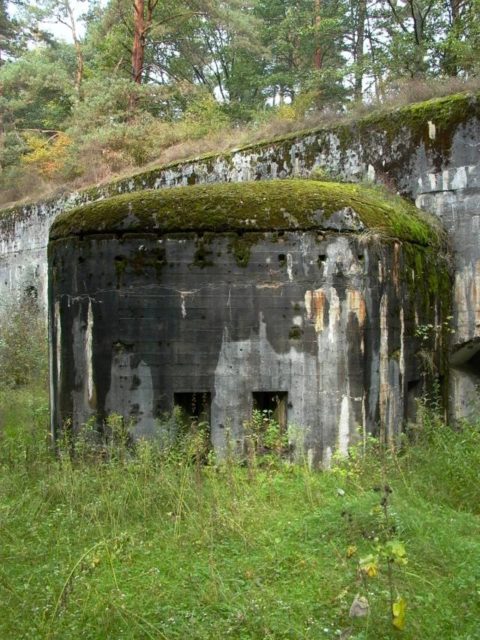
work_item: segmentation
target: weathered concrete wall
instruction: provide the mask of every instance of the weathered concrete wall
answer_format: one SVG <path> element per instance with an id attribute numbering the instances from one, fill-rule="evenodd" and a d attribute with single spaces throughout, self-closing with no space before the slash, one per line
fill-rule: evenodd
<path id="1" fill-rule="evenodd" d="M 173 408 L 174 392 L 210 393 L 212 441 L 217 451 L 223 451 L 227 430 L 241 444 L 244 423 L 252 413 L 252 391 L 288 392 L 288 423 L 299 427 L 289 435 L 298 449 L 305 448 L 312 461 L 327 464 L 334 449 L 346 453 L 348 445 L 359 439 L 358 428 L 375 433 L 381 423 L 390 438 L 399 433 L 406 418 L 411 417 L 415 397 L 424 391 L 424 368 L 417 351 L 424 346 L 416 335 L 416 325 L 440 322 L 448 312 L 448 303 L 431 283 L 445 267 L 429 248 L 388 241 L 358 239 L 354 234 L 300 230 L 286 233 L 202 234 L 197 233 L 98 235 L 57 239 L 50 246 L 52 320 L 51 325 L 54 428 L 58 430 L 71 418 L 76 429 L 93 415 L 101 419 L 113 411 L 132 418 L 134 435 L 153 435 L 158 417 Z M 429 346 L 433 360 L 442 372 L 442 344 L 439 335 Z M 249 247 L 248 261 L 235 250 L 238 241 Z"/>
<path id="2" fill-rule="evenodd" d="M 49 226 L 59 211 L 119 193 L 201 183 L 244 181 L 307 175 L 316 167 L 322 167 L 339 179 L 356 180 L 368 179 L 387 183 L 402 194 L 417 200 L 417 205 L 439 215 L 446 226 L 458 240 L 458 247 L 463 249 L 465 242 L 474 245 L 470 230 L 475 228 L 474 218 L 478 215 L 480 128 L 480 97 L 459 95 L 410 106 L 391 113 L 371 116 L 351 123 L 294 135 L 272 142 L 259 143 L 225 155 L 211 156 L 169 165 L 97 188 L 90 189 L 46 202 L 12 208 L 0 212 L 0 292 L 17 287 L 26 271 L 38 274 L 39 287 L 43 290 Z M 476 246 L 471 246 L 460 265 L 461 279 L 471 282 L 472 257 Z M 474 329 L 464 304 L 458 315 L 462 340 Z"/>
<path id="3" fill-rule="evenodd" d="M 0 305 L 11 297 L 22 293 L 28 286 L 34 286 L 37 291 L 39 302 L 44 309 L 47 296 L 47 257 L 46 253 L 50 226 L 55 216 L 63 210 L 72 206 L 77 200 L 82 201 L 78 194 L 70 197 L 60 198 L 47 202 L 15 207 L 11 209 L 0 211 Z"/>
<path id="4" fill-rule="evenodd" d="M 457 390 L 463 398 L 461 403 L 467 410 L 473 401 L 471 375 L 465 377 L 464 370 L 467 364 L 473 372 L 474 380 L 480 380 L 480 370 L 470 362 L 471 355 L 476 353 L 480 336 L 480 245 L 477 241 L 480 223 L 480 97 L 476 95 L 457 95 L 403 108 L 391 113 L 370 116 L 352 123 L 299 134 L 281 140 L 254 145 L 226 155 L 206 157 L 161 168 L 99 188 L 91 189 L 64 199 L 3 211 L 0 215 L 0 301 L 8 290 L 17 290 L 32 278 L 44 301 L 48 228 L 57 212 L 65 207 L 139 189 L 165 187 L 209 182 L 259 180 L 308 174 L 314 167 L 323 167 L 330 173 L 349 180 L 368 179 L 386 183 L 404 195 L 415 200 L 416 205 L 438 215 L 450 235 L 456 276 L 455 292 L 453 349 L 456 353 Z"/>

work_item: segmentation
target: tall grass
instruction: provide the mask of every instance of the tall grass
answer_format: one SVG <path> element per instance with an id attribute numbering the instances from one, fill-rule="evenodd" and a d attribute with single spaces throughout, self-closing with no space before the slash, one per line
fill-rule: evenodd
<path id="1" fill-rule="evenodd" d="M 158 449 L 154 443 L 138 442 L 134 453 L 122 438 L 111 439 L 106 450 L 88 445 L 88 437 L 73 458 L 68 445 L 53 455 L 48 437 L 48 410 L 43 393 L 9 389 L 0 396 L 0 638 L 150 638 L 187 639 L 343 638 L 476 639 L 480 637 L 480 598 L 479 483 L 473 481 L 478 470 L 478 427 L 470 425 L 461 431 L 448 431 L 433 417 L 413 445 L 406 445 L 401 453 L 381 452 L 373 441 L 365 458 L 358 450 L 331 471 L 322 473 L 278 459 L 263 465 L 260 455 L 242 465 L 231 460 L 215 464 L 211 456 L 198 467 L 195 452 L 198 445 Z M 393 568 L 393 585 L 408 603 L 405 631 L 392 629 L 387 571 L 380 567 L 377 575 L 366 579 L 358 567 L 369 554 L 375 555 L 385 528 L 379 508 L 382 488 L 387 481 L 390 492 L 388 536 L 403 543 L 409 563 Z M 370 607 L 369 616 L 351 619 L 348 612 L 357 594 L 367 595 Z M 248 464 L 256 464 L 252 474 Z"/>

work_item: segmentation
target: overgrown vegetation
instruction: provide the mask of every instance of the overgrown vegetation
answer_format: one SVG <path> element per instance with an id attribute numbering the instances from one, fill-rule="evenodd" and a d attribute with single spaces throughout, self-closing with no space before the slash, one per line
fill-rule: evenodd
<path id="1" fill-rule="evenodd" d="M 100 3 L 74 3 L 69 0 L 2 2 L 0 8 L 0 204 L 108 181 L 120 173 L 132 173 L 150 163 L 161 164 L 214 151 L 219 152 L 259 140 L 343 118 L 356 117 L 369 108 L 415 101 L 455 92 L 478 89 L 480 31 L 478 24 L 479 0 L 408 0 L 400 5 L 387 1 L 249 0 L 178 0 L 174 4 L 165 0 L 110 0 Z M 62 37 L 51 34 L 52 25 L 61 30 Z"/>
<path id="2" fill-rule="evenodd" d="M 290 464 L 281 429 L 262 415 L 253 416 L 244 464 L 237 463 L 228 449 L 222 462 L 206 452 L 204 428 L 186 432 L 181 440 L 160 448 L 153 442 L 139 442 L 131 449 L 122 420 L 112 415 L 109 422 L 110 437 L 102 444 L 90 437 L 88 424 L 73 457 L 70 441 L 61 442 L 55 457 L 47 431 L 48 409 L 44 393 L 25 388 L 0 394 L 0 521 L 2 541 L 0 552 L 0 636 L 7 638 L 238 638 L 344 638 L 377 640 L 390 638 L 475 640 L 480 634 L 480 545 L 478 537 L 480 495 L 477 474 L 480 462 L 480 427 L 474 423 L 453 431 L 423 407 L 411 439 L 396 452 L 383 450 L 373 438 L 351 450 L 349 459 L 338 459 L 330 472 L 318 472 L 301 463 Z"/>
<path id="3" fill-rule="evenodd" d="M 441 82 L 433 80 L 420 84 L 416 82 L 404 83 L 395 88 L 382 102 L 365 105 L 352 104 L 347 109 L 339 111 L 289 108 L 271 108 L 260 111 L 251 122 L 237 122 L 225 116 L 220 105 L 213 104 L 191 122 L 188 114 L 180 121 L 164 121 L 150 117 L 141 117 L 115 126 L 108 124 L 88 132 L 95 120 L 83 123 L 76 132 L 54 132 L 50 134 L 16 133 L 14 137 L 15 151 L 0 150 L 5 160 L 0 181 L 0 206 L 101 184 L 160 166 L 207 154 L 226 153 L 238 148 L 302 131 L 331 126 L 348 125 L 356 120 L 372 116 L 373 120 L 384 117 L 390 110 L 419 101 L 450 95 L 453 91 L 478 93 L 480 82 L 475 78 L 468 81 L 456 79 Z M 5 146 L 12 137 L 5 135 L 3 141 Z"/>
<path id="4" fill-rule="evenodd" d="M 0 313 L 0 388 L 7 389 L 34 385 L 46 380 L 47 374 L 47 349 L 46 326 L 45 320 L 38 307 L 36 290 L 32 287 L 28 287 L 25 291 L 2 302 Z"/>

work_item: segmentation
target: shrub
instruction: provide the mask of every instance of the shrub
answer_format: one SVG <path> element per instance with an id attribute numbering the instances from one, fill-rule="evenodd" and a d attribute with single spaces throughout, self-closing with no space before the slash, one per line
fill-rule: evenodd
<path id="1" fill-rule="evenodd" d="M 9 301 L 3 307 L 0 317 L 0 386 L 9 388 L 29 385 L 40 382 L 44 383 L 47 378 L 47 343 L 45 323 L 39 309 L 35 290 L 27 288 L 20 298 Z"/>
<path id="2" fill-rule="evenodd" d="M 35 168 L 41 177 L 51 180 L 61 177 L 63 168 L 72 142 L 71 138 L 66 134 L 62 132 L 58 132 L 48 138 L 36 133 L 28 133 L 24 136 L 28 147 L 28 151 L 22 158 L 22 163 Z"/>

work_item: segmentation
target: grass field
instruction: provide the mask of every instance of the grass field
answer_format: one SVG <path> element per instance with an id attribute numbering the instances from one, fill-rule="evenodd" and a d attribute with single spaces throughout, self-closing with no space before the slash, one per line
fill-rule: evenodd
<path id="1" fill-rule="evenodd" d="M 273 459 L 249 464 L 195 465 L 193 455 L 175 451 L 163 455 L 150 445 L 139 445 L 135 456 L 124 449 L 111 449 L 103 460 L 87 455 L 54 457 L 50 452 L 47 433 L 48 409 L 44 392 L 8 391 L 0 396 L 0 638 L 171 639 L 290 639 L 313 638 L 476 640 L 480 639 L 480 430 L 473 424 L 455 433 L 427 415 L 414 440 L 399 454 L 381 455 L 373 442 L 365 457 L 355 451 L 352 459 L 323 474 Z M 392 626 L 391 597 L 407 603 L 404 630 Z M 348 617 L 355 596 L 367 597 L 370 611 L 366 617 Z"/>

